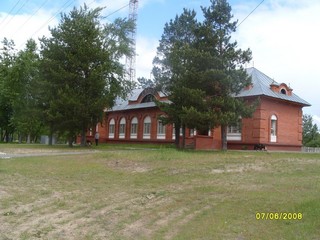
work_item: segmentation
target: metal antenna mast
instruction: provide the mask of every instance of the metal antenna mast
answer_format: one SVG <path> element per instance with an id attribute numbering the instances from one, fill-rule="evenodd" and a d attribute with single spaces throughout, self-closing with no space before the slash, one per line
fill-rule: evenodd
<path id="1" fill-rule="evenodd" d="M 131 43 L 131 47 L 133 51 L 131 56 L 126 57 L 126 68 L 128 77 L 130 81 L 135 81 L 136 79 L 136 30 L 137 18 L 138 4 L 138 0 L 129 0 L 129 20 L 133 21 L 135 25 L 135 26 L 132 32 L 129 37 L 130 37 Z"/>

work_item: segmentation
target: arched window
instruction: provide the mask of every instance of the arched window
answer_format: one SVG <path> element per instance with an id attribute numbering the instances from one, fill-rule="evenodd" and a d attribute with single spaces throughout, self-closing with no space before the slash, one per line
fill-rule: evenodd
<path id="1" fill-rule="evenodd" d="M 285 95 L 287 94 L 287 93 L 286 89 L 282 88 L 280 92 Z"/>
<path id="2" fill-rule="evenodd" d="M 142 100 L 141 103 L 154 102 L 155 100 L 155 99 L 154 95 L 150 94 L 146 95 Z"/>
<path id="3" fill-rule="evenodd" d="M 270 130 L 270 142 L 277 142 L 277 120 L 278 120 L 276 115 L 272 115 L 271 117 Z"/>
<path id="4" fill-rule="evenodd" d="M 120 139 L 124 139 L 125 137 L 125 135 L 126 121 L 124 117 L 122 119 L 121 117 L 119 128 L 119 137 Z"/>
<path id="5" fill-rule="evenodd" d="M 162 122 L 163 121 L 159 120 L 157 122 L 157 139 L 165 139 L 166 127 Z"/>
<path id="6" fill-rule="evenodd" d="M 146 139 L 150 139 L 151 137 L 151 119 L 148 115 L 147 118 L 146 116 L 144 120 L 143 131 L 143 138 Z"/>
<path id="7" fill-rule="evenodd" d="M 109 138 L 114 138 L 115 132 L 115 120 L 112 118 L 109 122 Z"/>
<path id="8" fill-rule="evenodd" d="M 135 116 L 131 121 L 131 125 L 130 136 L 131 139 L 135 139 L 137 138 L 138 126 L 138 120 Z"/>

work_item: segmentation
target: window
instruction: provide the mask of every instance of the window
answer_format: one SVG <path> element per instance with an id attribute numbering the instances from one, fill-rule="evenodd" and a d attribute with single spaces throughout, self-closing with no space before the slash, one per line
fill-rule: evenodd
<path id="1" fill-rule="evenodd" d="M 109 138 L 114 138 L 115 130 L 115 123 L 114 119 L 111 119 L 109 122 Z"/>
<path id="2" fill-rule="evenodd" d="M 277 142 L 277 117 L 274 115 L 272 115 L 271 118 L 270 133 L 270 142 Z"/>
<path id="3" fill-rule="evenodd" d="M 158 120 L 157 123 L 157 139 L 165 139 L 165 135 L 166 129 L 165 125 L 163 124 L 161 120 Z"/>
<path id="4" fill-rule="evenodd" d="M 125 134 L 126 122 L 125 118 L 121 118 L 119 128 L 119 137 L 120 139 L 124 139 L 125 138 Z"/>
<path id="5" fill-rule="evenodd" d="M 175 139 L 175 124 L 173 124 L 172 135 L 172 139 Z M 183 135 L 182 128 L 180 128 L 180 136 L 182 136 Z"/>
<path id="6" fill-rule="evenodd" d="M 150 139 L 151 135 L 151 119 L 148 115 L 144 120 L 143 133 L 143 138 L 146 139 Z"/>
<path id="7" fill-rule="evenodd" d="M 131 122 L 131 126 L 130 137 L 131 139 L 135 139 L 137 138 L 138 126 L 138 119 L 135 117 L 134 117 Z"/>
<path id="8" fill-rule="evenodd" d="M 287 94 L 286 89 L 282 88 L 280 92 L 285 95 Z"/>
<path id="9" fill-rule="evenodd" d="M 155 100 L 155 99 L 154 95 L 150 94 L 149 94 L 145 96 L 141 102 L 141 103 L 154 102 Z"/>
<path id="10" fill-rule="evenodd" d="M 175 124 L 173 124 L 172 127 L 172 139 L 175 139 Z"/>
<path id="11" fill-rule="evenodd" d="M 241 127 L 242 119 L 240 118 L 238 122 L 236 124 L 230 125 L 227 127 L 227 140 L 232 141 L 241 141 L 241 133 L 242 131 Z"/>
<path id="12" fill-rule="evenodd" d="M 192 137 L 196 135 L 196 130 L 194 129 L 190 129 L 190 137 Z"/>

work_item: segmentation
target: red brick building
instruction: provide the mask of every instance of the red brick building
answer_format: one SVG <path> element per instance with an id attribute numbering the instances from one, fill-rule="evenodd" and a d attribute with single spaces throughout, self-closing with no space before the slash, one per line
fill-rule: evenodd
<path id="1" fill-rule="evenodd" d="M 253 149 L 254 144 L 264 144 L 269 150 L 293 150 L 297 151 L 301 150 L 302 142 L 302 108 L 311 105 L 293 93 L 292 89 L 284 83 L 279 84 L 255 68 L 250 68 L 246 71 L 252 78 L 252 85 L 236 96 L 243 98 L 249 101 L 254 101 L 259 98 L 259 104 L 252 118 L 240 119 L 238 126 L 229 126 L 227 137 L 229 149 Z M 118 99 L 114 107 L 105 111 L 105 120 L 103 124 L 98 126 L 96 130 L 100 132 L 100 142 L 115 142 L 119 143 L 124 142 L 147 143 L 173 143 L 175 138 L 173 125 L 163 125 L 157 118 L 163 114 L 153 101 L 155 98 L 159 101 L 168 102 L 168 99 L 166 95 L 151 88 L 146 89 L 137 89 L 133 91 L 127 100 Z M 197 149 L 219 149 L 221 145 L 221 132 L 220 128 L 210 130 L 208 136 L 198 136 L 196 130 L 191 129 L 187 129 L 187 134 L 186 144 L 192 146 Z"/>

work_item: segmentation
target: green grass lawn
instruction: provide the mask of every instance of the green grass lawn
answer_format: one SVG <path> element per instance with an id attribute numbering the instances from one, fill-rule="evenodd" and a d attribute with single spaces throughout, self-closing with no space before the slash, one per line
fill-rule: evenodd
<path id="1" fill-rule="evenodd" d="M 83 154 L 77 155 L 52 156 L 0 159 L 0 239 L 152 239 L 230 239 L 234 240 L 259 239 L 320 239 L 320 155 L 295 153 L 237 152 L 206 152 L 178 151 L 172 148 L 148 148 L 138 149 L 134 146 L 108 146 L 102 145 L 97 148 L 92 146 L 97 152 L 83 150 Z M 256 220 L 256 213 L 273 213 L 302 214 L 302 219 Z M 11 151 L 22 146 L 0 144 L 0 152 Z M 59 150 L 68 150 L 64 147 L 54 147 Z"/>

